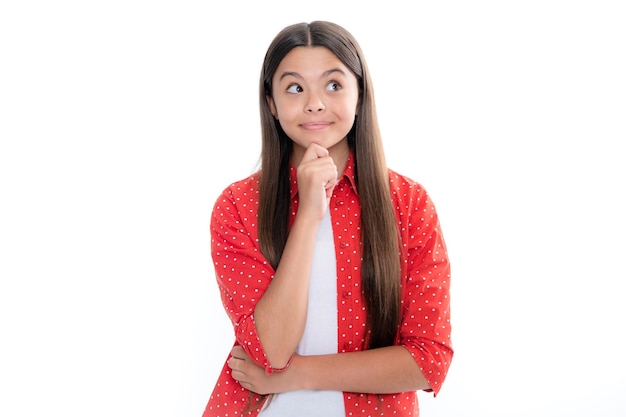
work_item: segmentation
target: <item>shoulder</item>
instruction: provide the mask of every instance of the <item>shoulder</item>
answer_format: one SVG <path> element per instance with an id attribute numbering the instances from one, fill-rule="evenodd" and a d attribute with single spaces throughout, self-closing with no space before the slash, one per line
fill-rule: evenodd
<path id="1" fill-rule="evenodd" d="M 414 224 L 424 222 L 430 223 L 431 220 L 438 218 L 436 208 L 427 190 L 422 184 L 415 180 L 390 169 L 389 174 L 390 191 L 393 205 L 400 222 L 408 222 Z"/>
<path id="2" fill-rule="evenodd" d="M 221 192 L 220 197 L 225 197 L 238 199 L 247 198 L 253 198 L 258 199 L 259 181 L 259 172 L 255 172 L 255 173 L 243 179 L 237 181 L 230 184 Z"/>
<path id="3" fill-rule="evenodd" d="M 390 189 L 392 196 L 395 200 L 412 200 L 417 199 L 422 200 L 428 198 L 428 194 L 425 188 L 417 181 L 407 176 L 401 174 L 391 169 L 388 168 Z"/>
<path id="4" fill-rule="evenodd" d="M 402 241 L 407 244 L 421 246 L 427 241 L 433 238 L 432 242 L 436 242 L 440 233 L 439 226 L 439 219 L 436 208 L 427 191 L 420 183 L 406 176 L 393 171 L 389 169 L 389 175 L 392 203 L 394 207 L 397 218 Z M 424 239 L 427 235 L 428 239 Z"/>
<path id="5" fill-rule="evenodd" d="M 225 188 L 223 190 L 217 198 L 214 205 L 214 210 L 218 211 L 226 209 L 227 211 L 231 207 L 237 207 L 238 211 L 244 208 L 252 209 L 258 207 L 259 197 L 259 172 L 257 172 L 245 178 L 232 183 Z"/>

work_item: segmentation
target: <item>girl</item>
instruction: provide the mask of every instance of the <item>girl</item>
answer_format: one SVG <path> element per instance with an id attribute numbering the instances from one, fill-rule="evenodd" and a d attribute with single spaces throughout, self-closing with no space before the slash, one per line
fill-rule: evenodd
<path id="1" fill-rule="evenodd" d="M 282 30 L 270 45 L 263 64 L 260 81 L 262 137 L 261 169 L 250 177 L 228 186 L 217 200 L 211 218 L 212 255 L 224 307 L 234 326 L 236 341 L 205 410 L 203 417 L 252 415 L 269 416 L 418 416 L 417 390 L 439 392 L 451 361 L 449 293 L 450 269 L 436 211 L 423 186 L 387 168 L 377 122 L 372 85 L 361 49 L 351 34 L 336 24 L 321 21 L 292 25 Z"/>

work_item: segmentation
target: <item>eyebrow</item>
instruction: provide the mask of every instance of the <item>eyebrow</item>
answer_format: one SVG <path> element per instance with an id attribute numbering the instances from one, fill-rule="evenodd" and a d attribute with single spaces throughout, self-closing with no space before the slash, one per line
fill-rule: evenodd
<path id="1" fill-rule="evenodd" d="M 320 78 L 323 78 L 328 76 L 336 72 L 338 72 L 344 75 L 345 75 L 345 73 L 342 69 L 338 68 L 333 68 L 324 72 Z M 280 77 L 280 80 L 288 76 L 292 76 L 299 79 L 303 79 L 303 78 L 299 73 L 295 72 L 285 71 L 287 72 L 282 73 Z"/>

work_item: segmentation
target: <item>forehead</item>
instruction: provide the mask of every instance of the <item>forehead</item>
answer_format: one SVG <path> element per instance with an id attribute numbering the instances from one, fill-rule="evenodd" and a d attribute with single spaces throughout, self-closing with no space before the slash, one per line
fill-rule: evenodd
<path id="1" fill-rule="evenodd" d="M 329 70 L 334 69 L 339 69 L 348 74 L 352 74 L 348 69 L 335 54 L 325 47 L 317 46 L 301 46 L 293 49 L 282 59 L 274 75 L 274 79 L 279 79 L 286 73 L 295 73 L 303 77 L 318 77 Z"/>

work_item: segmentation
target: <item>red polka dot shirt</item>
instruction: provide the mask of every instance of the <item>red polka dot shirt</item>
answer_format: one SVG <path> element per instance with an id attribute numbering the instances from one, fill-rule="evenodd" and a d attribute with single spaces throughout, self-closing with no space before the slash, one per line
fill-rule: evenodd
<path id="1" fill-rule="evenodd" d="M 446 248 L 435 208 L 424 188 L 414 181 L 391 170 L 389 176 L 393 203 L 396 211 L 402 244 L 402 320 L 397 344 L 405 347 L 412 355 L 427 379 L 434 395 L 438 393 L 444 380 L 452 358 L 449 291 L 450 285 L 450 268 Z M 270 371 L 270 366 L 256 330 L 253 313 L 256 304 L 271 282 L 274 271 L 260 251 L 257 232 L 257 212 L 259 201 L 259 174 L 256 173 L 227 187 L 216 201 L 211 218 L 212 257 L 224 307 L 234 326 L 236 341 L 256 363 Z M 337 264 L 338 352 L 350 352 L 362 350 L 365 338 L 365 305 L 361 290 L 359 228 L 360 208 L 356 187 L 353 159 L 350 157 L 344 174 L 333 191 L 330 208 Z M 375 395 L 344 393 L 346 416 L 419 416 L 419 411 L 416 391 L 395 394 Z M 249 399 L 249 392 L 231 377 L 229 367 L 225 363 L 202 417 L 226 417 L 243 415 Z M 298 199 L 295 169 L 292 164 L 291 172 L 292 222 L 297 211 Z M 258 409 L 249 415 L 256 416 Z"/>

